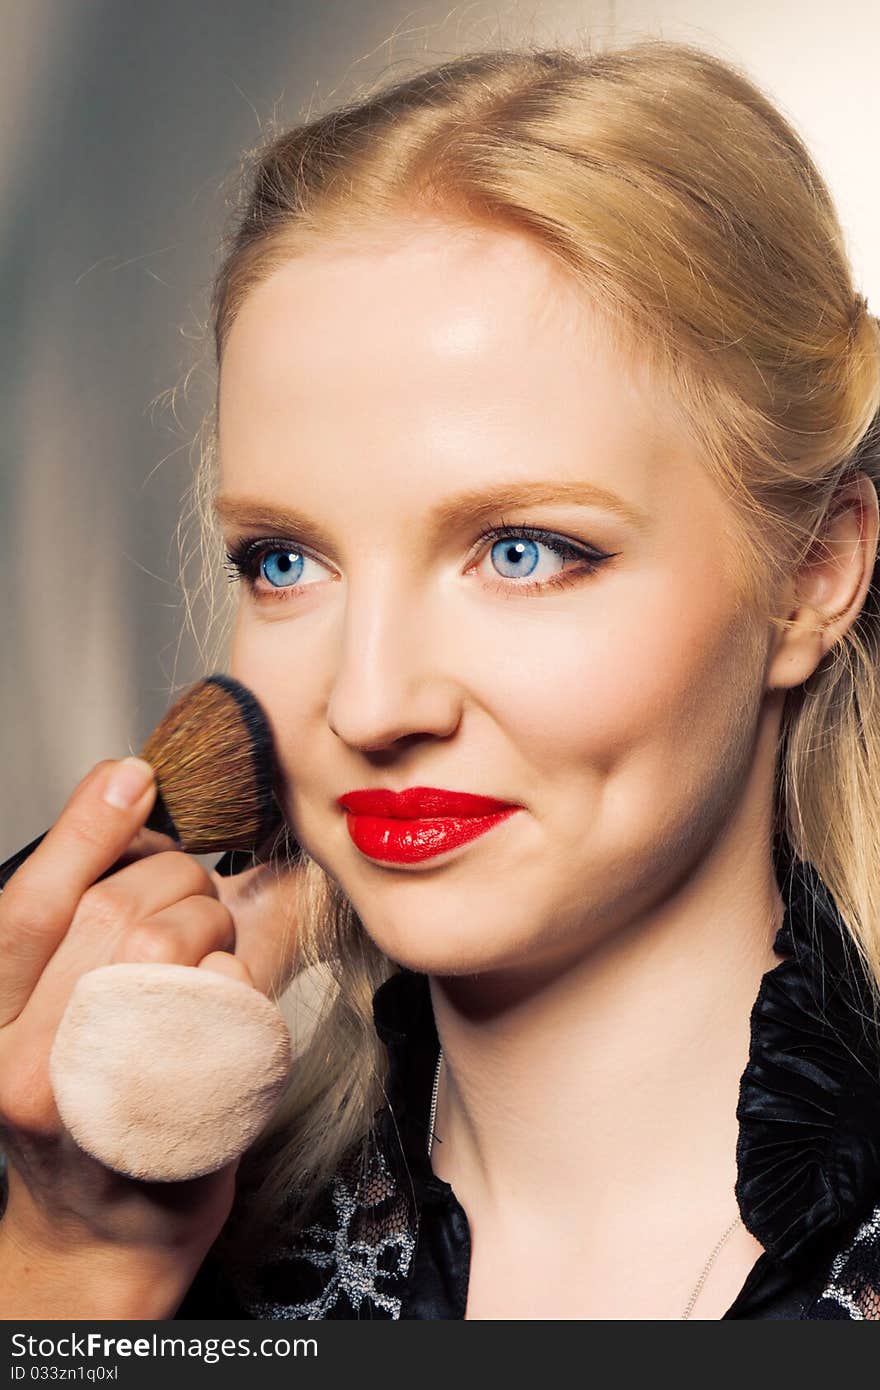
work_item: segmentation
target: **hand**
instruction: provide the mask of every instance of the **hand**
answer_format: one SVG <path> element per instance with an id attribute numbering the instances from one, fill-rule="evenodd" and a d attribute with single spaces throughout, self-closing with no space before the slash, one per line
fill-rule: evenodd
<path id="1" fill-rule="evenodd" d="M 302 916 L 300 897 L 306 869 L 301 865 L 287 866 L 285 861 L 261 862 L 236 875 L 222 876 L 211 869 L 209 875 L 219 899 L 227 909 L 234 923 L 235 937 L 234 955 L 246 968 L 255 986 L 271 998 L 279 998 L 295 974 L 297 935 Z M 260 847 L 257 858 L 271 849 L 268 844 Z"/>
<path id="2" fill-rule="evenodd" d="M 232 954 L 237 929 L 208 872 L 162 836 L 150 838 L 142 828 L 156 796 L 152 777 L 130 806 L 112 805 L 105 795 L 121 764 L 105 760 L 81 781 L 43 842 L 11 878 L 0 898 L 0 1136 L 8 1157 L 8 1201 L 2 1224 L 6 1241 L 56 1260 L 66 1250 L 111 1253 L 115 1265 L 123 1251 L 136 1254 L 140 1268 L 163 1260 L 184 1279 L 193 1272 L 223 1225 L 233 1202 L 236 1162 L 204 1177 L 181 1183 L 148 1183 L 120 1176 L 78 1148 L 62 1126 L 49 1078 L 48 1060 L 57 1027 L 76 981 L 86 972 L 109 963 L 159 961 L 218 970 L 253 985 L 247 965 Z"/>

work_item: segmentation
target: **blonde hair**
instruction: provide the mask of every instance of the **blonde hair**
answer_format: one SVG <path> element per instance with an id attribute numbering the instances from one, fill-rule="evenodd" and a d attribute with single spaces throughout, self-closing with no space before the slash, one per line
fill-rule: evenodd
<path id="1" fill-rule="evenodd" d="M 819 535 L 840 484 L 860 469 L 878 485 L 877 419 L 880 402 L 880 331 L 854 287 L 840 225 L 826 186 L 799 136 L 755 85 L 731 65 L 691 45 L 649 39 L 601 53 L 527 49 L 475 53 L 417 73 L 277 135 L 252 155 L 213 294 L 213 333 L 218 364 L 236 314 L 251 290 L 290 257 L 330 245 L 394 238 L 409 218 L 518 228 L 564 268 L 617 337 L 654 370 L 743 524 L 736 534 L 746 596 L 759 606 Z M 366 1136 L 383 1094 L 386 1061 L 370 1017 L 373 991 L 396 968 L 374 945 L 336 884 L 305 855 L 299 962 L 324 972 L 325 1007 L 271 1127 L 241 1164 L 238 1203 L 220 1241 L 239 1263 L 278 1227 L 282 1206 L 295 1226 L 348 1147 Z M 786 697 L 777 773 L 777 825 L 829 886 L 860 956 L 880 994 L 880 735 L 877 670 L 880 623 L 876 571 L 862 613 L 806 682 Z M 217 479 L 216 429 L 211 420 L 193 492 L 211 570 L 223 545 L 207 507 Z"/>

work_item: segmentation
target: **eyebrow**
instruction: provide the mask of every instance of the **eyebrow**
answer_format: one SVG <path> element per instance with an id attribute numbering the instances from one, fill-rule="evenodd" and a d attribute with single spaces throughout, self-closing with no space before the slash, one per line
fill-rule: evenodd
<path id="1" fill-rule="evenodd" d="M 608 490 L 595 484 L 569 480 L 540 480 L 534 482 L 499 484 L 483 489 L 468 489 L 444 500 L 430 513 L 428 527 L 432 539 L 441 535 L 450 527 L 466 519 L 478 523 L 505 511 L 544 504 L 568 504 L 596 507 L 612 512 L 640 531 L 646 530 L 650 524 L 649 514 Z M 220 494 L 212 504 L 219 520 L 228 524 L 271 531 L 293 531 L 297 538 L 318 549 L 329 550 L 333 548 L 330 538 L 306 516 L 291 508 L 267 505 L 259 500 Z"/>

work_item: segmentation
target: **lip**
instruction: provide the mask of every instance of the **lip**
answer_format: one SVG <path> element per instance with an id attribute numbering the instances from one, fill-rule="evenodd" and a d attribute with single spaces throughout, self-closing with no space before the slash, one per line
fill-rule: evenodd
<path id="1" fill-rule="evenodd" d="M 382 788 L 350 791 L 339 797 L 337 803 L 341 808 L 353 813 L 409 820 L 434 817 L 471 817 L 488 815 L 516 808 L 516 804 L 489 797 L 431 787 L 417 786 L 398 793 Z"/>
<path id="2" fill-rule="evenodd" d="M 414 863 L 448 852 L 480 836 L 521 808 L 518 804 L 468 793 L 428 787 L 414 787 L 398 793 L 382 788 L 351 791 L 338 798 L 336 803 L 345 811 L 348 831 L 357 848 L 367 856 L 382 862 Z"/>

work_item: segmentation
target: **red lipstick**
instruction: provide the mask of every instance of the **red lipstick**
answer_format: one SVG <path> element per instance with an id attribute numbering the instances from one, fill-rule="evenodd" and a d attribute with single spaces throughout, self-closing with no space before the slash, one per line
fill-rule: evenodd
<path id="1" fill-rule="evenodd" d="M 517 804 L 467 793 L 427 787 L 414 787 L 398 793 L 382 788 L 351 791 L 338 798 L 337 803 L 347 814 L 347 827 L 352 840 L 363 854 L 383 862 L 415 863 L 449 851 L 483 834 L 521 807 Z"/>

